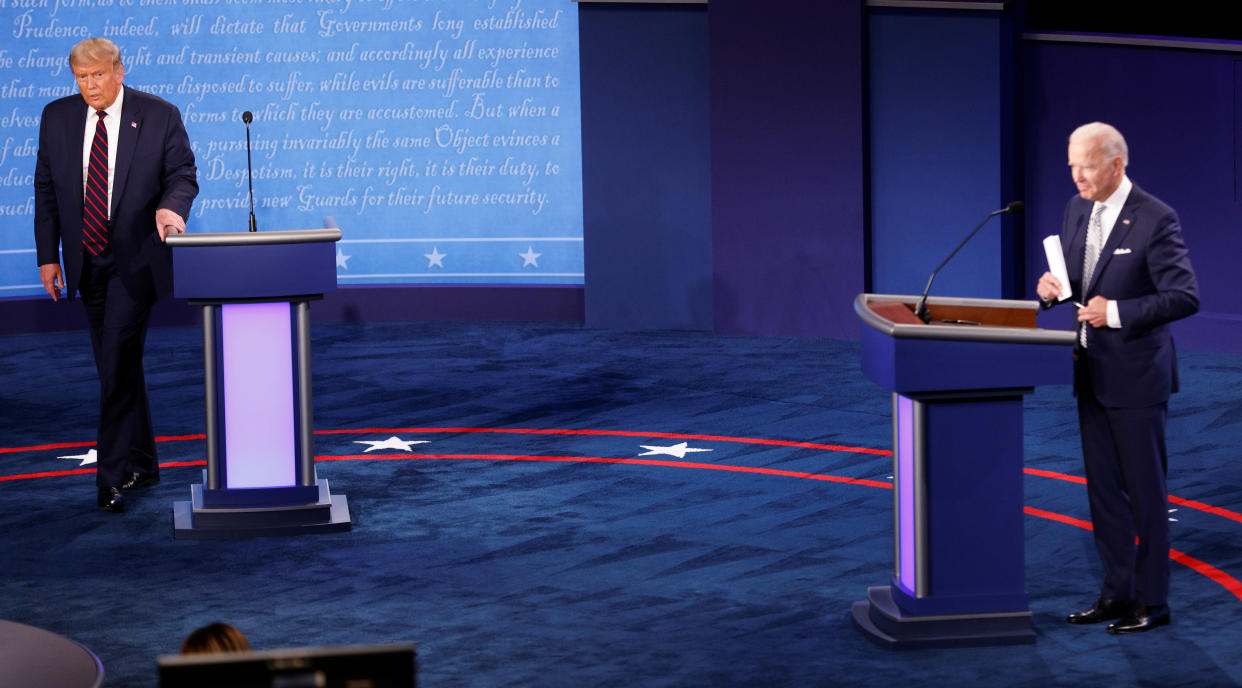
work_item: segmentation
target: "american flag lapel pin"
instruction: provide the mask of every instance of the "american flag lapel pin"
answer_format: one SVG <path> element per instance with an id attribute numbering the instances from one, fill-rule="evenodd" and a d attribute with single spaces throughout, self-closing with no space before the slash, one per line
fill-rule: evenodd
<path id="1" fill-rule="evenodd" d="M 1125 219 L 1121 222 L 1125 225 L 1129 225 L 1131 222 L 1131 220 L 1127 218 L 1128 219 Z"/>
<path id="2" fill-rule="evenodd" d="M 135 121 L 131 121 L 131 128 L 138 128 L 138 123 Z M 1126 221 L 1127 223 L 1129 222 L 1127 221 Z"/>

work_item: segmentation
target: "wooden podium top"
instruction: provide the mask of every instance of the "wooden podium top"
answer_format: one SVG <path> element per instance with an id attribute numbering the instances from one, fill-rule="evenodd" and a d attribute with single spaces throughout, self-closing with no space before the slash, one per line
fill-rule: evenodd
<path id="1" fill-rule="evenodd" d="M 928 305 L 932 318 L 931 323 L 925 324 L 912 312 L 920 297 L 908 295 L 859 294 L 855 300 L 855 310 L 864 324 L 891 337 L 907 338 L 982 341 L 1004 341 L 1072 345 L 1077 335 L 1071 330 L 1045 330 L 1037 327 L 1038 301 L 941 297 L 929 297 Z"/>

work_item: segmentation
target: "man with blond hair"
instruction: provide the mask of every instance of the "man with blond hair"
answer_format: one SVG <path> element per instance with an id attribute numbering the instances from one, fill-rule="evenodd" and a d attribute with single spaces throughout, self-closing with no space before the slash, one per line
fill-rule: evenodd
<path id="1" fill-rule="evenodd" d="M 172 291 L 171 254 L 164 242 L 166 235 L 184 232 L 192 203 L 198 191 L 194 158 L 179 111 L 167 101 L 123 86 L 125 71 L 118 46 L 108 39 L 96 38 L 79 42 L 70 52 L 69 63 L 80 93 L 51 102 L 43 110 L 34 185 L 34 229 L 41 282 L 53 300 L 79 293 L 85 308 L 100 385 L 100 415 L 96 441 L 97 463 L 97 506 L 111 512 L 124 511 L 124 491 L 155 484 L 160 479 L 142 361 L 149 314 L 154 302 Z"/>
<path id="2" fill-rule="evenodd" d="M 1046 307 L 1063 300 L 1076 303 L 1079 338 L 1075 351 L 1075 384 L 1088 495 L 1095 542 L 1105 573 L 1098 600 L 1088 609 L 1068 615 L 1067 622 L 1087 625 L 1117 618 L 1107 631 L 1120 634 L 1148 631 L 1171 622 L 1168 602 L 1170 541 L 1167 508 L 1165 429 L 1168 399 L 1178 386 L 1175 351 L 1169 323 L 1198 311 L 1198 287 L 1175 211 L 1134 184 L 1127 176 L 1128 148 L 1118 129 L 1095 121 L 1077 128 L 1069 138 L 1068 163 L 1078 194 L 1067 203 L 1061 235 L 1072 296 L 1061 300 L 1061 282 L 1046 271 L 1036 287 Z"/>

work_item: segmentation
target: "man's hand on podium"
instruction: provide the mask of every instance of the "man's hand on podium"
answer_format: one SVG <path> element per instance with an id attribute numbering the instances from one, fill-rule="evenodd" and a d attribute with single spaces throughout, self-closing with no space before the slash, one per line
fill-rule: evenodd
<path id="1" fill-rule="evenodd" d="M 181 234 L 185 232 L 186 226 L 185 220 L 178 214 L 171 210 L 164 208 L 160 208 L 156 210 L 155 221 L 161 242 L 166 241 L 167 236 L 171 234 Z"/>

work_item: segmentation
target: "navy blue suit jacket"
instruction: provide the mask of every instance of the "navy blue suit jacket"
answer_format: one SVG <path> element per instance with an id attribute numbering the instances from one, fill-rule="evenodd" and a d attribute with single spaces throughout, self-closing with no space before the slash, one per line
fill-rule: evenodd
<path id="1" fill-rule="evenodd" d="M 1121 329 L 1088 327 L 1088 347 L 1085 351 L 1096 399 L 1105 406 L 1135 408 L 1167 402 L 1171 393 L 1177 391 L 1176 356 L 1169 323 L 1197 312 L 1199 305 L 1198 288 L 1175 210 L 1134 185 L 1107 239 L 1086 292 L 1081 287 L 1087 228 L 1094 203 L 1075 195 L 1066 206 L 1061 237 L 1074 299 L 1084 304 L 1096 295 L 1117 301 Z"/>
<path id="2" fill-rule="evenodd" d="M 172 292 L 171 252 L 156 232 L 155 215 L 157 208 L 167 208 L 187 219 L 198 189 L 194 156 L 178 109 L 163 99 L 125 87 L 117 142 L 109 142 L 115 161 L 111 206 L 110 240 L 121 279 L 134 298 L 153 301 Z M 60 262 L 57 246 L 64 241 L 64 272 L 68 296 L 72 297 L 80 279 L 82 264 L 83 170 L 82 151 L 88 105 L 79 94 L 55 100 L 43 109 L 35 179 L 35 234 L 38 265 Z"/>

